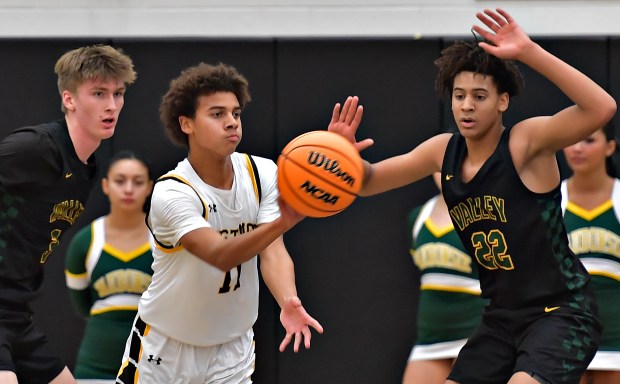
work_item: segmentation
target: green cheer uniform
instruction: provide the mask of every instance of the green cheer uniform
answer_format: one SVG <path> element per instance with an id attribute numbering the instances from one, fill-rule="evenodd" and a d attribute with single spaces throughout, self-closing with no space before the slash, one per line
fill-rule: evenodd
<path id="1" fill-rule="evenodd" d="M 591 276 L 591 287 L 599 304 L 599 316 L 603 326 L 600 347 L 587 369 L 592 370 L 620 370 L 620 220 L 620 180 L 615 180 L 611 199 L 599 206 L 591 210 L 587 210 L 571 202 L 567 187 L 566 180 L 562 184 L 564 219 L 569 238 L 569 244 L 574 253 L 578 255 Z"/>
<path id="2" fill-rule="evenodd" d="M 488 301 L 480 298 L 480 286 L 478 278 L 478 267 L 465 250 L 452 224 L 440 228 L 429 218 L 439 196 L 435 196 L 423 205 L 412 210 L 408 218 L 410 250 L 413 260 L 420 273 L 420 292 L 417 323 L 417 334 L 416 343 L 411 352 L 409 360 L 421 360 L 455 358 L 467 339 L 481 320 L 483 309 Z"/>
<path id="3" fill-rule="evenodd" d="M 77 379 L 104 379 L 114 381 L 122 360 L 125 344 L 137 312 L 139 298 L 150 283 L 153 272 L 151 265 L 153 261 L 150 241 L 129 252 L 123 252 L 106 243 L 104 217 L 100 217 L 76 233 L 69 246 L 66 261 L 66 278 L 72 301 L 77 312 L 89 318 L 78 353 L 74 374 Z"/>

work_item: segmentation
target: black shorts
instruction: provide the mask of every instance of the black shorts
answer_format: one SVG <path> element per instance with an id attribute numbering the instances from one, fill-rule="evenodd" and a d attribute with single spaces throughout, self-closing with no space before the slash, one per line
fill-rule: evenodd
<path id="1" fill-rule="evenodd" d="M 462 384 L 489 384 L 506 383 L 515 372 L 527 372 L 543 383 L 561 384 L 566 383 L 577 384 L 598 349 L 602 327 L 598 319 L 596 303 L 590 293 L 586 291 L 576 293 L 566 299 L 549 303 L 547 306 L 536 306 L 520 309 L 507 309 L 488 307 L 485 312 L 481 323 L 461 351 L 448 378 Z"/>
<path id="2" fill-rule="evenodd" d="M 44 334 L 36 328 L 29 313 L 16 313 L 0 309 L 0 370 L 11 371 L 16 373 L 19 384 L 32 384 L 49 383 L 61 373 L 65 367 L 65 363 L 52 351 Z"/>

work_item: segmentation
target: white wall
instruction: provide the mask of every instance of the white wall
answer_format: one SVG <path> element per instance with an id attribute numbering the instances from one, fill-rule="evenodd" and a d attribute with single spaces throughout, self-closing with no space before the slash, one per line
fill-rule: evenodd
<path id="1" fill-rule="evenodd" d="M 620 35 L 620 0 L 566 1 L 555 0 L 547 1 L 421 0 L 148 0 L 0 0 L 0 37 L 115 37 L 122 36 L 145 37 L 289 37 L 302 36 L 325 37 L 366 37 L 370 36 L 405 37 L 466 35 L 475 20 L 475 12 L 487 7 L 502 7 L 509 11 L 530 35 Z"/>

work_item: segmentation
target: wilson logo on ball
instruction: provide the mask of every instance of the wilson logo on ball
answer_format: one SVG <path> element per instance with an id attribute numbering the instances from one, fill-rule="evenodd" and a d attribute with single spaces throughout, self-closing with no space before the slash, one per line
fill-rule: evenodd
<path id="1" fill-rule="evenodd" d="M 313 151 L 310 151 L 308 158 L 308 163 L 317 167 L 322 168 L 329 173 L 335 176 L 340 179 L 345 183 L 351 186 L 355 186 L 355 178 L 345 171 L 342 171 L 339 166 L 339 161 L 331 159 L 322 153 Z"/>

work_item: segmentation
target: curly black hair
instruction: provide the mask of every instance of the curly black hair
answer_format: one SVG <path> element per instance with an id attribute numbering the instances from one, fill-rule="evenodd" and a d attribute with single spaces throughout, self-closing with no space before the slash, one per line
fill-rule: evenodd
<path id="1" fill-rule="evenodd" d="M 179 146 L 188 147 L 188 136 L 181 129 L 178 117 L 183 116 L 194 118 L 198 104 L 199 97 L 210 95 L 217 92 L 230 92 L 234 93 L 242 110 L 251 100 L 247 79 L 232 66 L 221 63 L 214 65 L 202 63 L 183 70 L 179 76 L 171 81 L 169 89 L 163 97 L 159 108 L 161 120 L 167 135 L 172 142 Z"/>
<path id="2" fill-rule="evenodd" d="M 442 50 L 441 55 L 434 63 L 439 69 L 435 84 L 436 89 L 440 94 L 444 94 L 448 96 L 452 95 L 455 77 L 460 73 L 465 71 L 490 76 L 497 88 L 499 93 L 507 92 L 510 97 L 517 96 L 524 86 L 523 77 L 517 66 L 513 61 L 501 59 L 488 53 L 478 45 L 478 41 L 473 42 L 457 41 L 454 44 Z"/>

